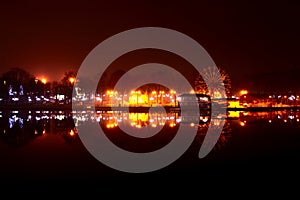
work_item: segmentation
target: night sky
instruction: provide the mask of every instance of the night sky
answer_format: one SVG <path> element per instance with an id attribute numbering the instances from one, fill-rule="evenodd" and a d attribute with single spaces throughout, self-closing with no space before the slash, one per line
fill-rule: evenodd
<path id="1" fill-rule="evenodd" d="M 299 59 L 300 35 L 300 4 L 284 2 L 276 4 L 271 1 L 267 3 L 240 3 L 227 1 L 214 3 L 202 2 L 192 3 L 185 0 L 178 3 L 171 1 L 127 1 L 94 1 L 84 1 L 80 2 L 74 1 L 51 1 L 44 3 L 37 1 L 9 1 L 0 3 L 0 74 L 14 67 L 20 67 L 32 73 L 36 76 L 45 76 L 52 80 L 60 80 L 65 72 L 72 70 L 76 71 L 90 51 L 101 42 L 107 38 L 122 31 L 133 28 L 148 26 L 155 26 L 173 29 L 188 35 L 200 43 L 212 57 L 217 65 L 225 70 L 231 78 L 233 89 L 247 88 L 253 91 L 281 91 L 296 90 L 300 92 L 300 63 Z"/>

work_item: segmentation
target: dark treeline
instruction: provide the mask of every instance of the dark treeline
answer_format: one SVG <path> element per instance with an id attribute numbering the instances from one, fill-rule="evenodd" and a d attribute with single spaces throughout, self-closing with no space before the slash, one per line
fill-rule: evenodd
<path id="1" fill-rule="evenodd" d="M 20 68 L 13 68 L 8 71 L 4 73 L 0 76 L 0 96 L 1 104 L 11 104 L 44 103 L 50 102 L 53 103 L 60 103 L 61 100 L 65 103 L 69 103 L 72 96 L 72 90 L 75 79 L 76 73 L 71 71 L 70 72 L 66 72 L 62 80 L 58 81 L 51 82 L 47 82 L 40 80 L 36 77 L 30 73 Z M 65 98 L 57 98 L 62 95 Z"/>

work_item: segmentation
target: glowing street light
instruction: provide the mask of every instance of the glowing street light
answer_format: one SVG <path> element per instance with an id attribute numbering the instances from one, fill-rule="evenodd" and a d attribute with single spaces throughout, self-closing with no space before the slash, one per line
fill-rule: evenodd
<path id="1" fill-rule="evenodd" d="M 46 93 L 46 89 L 45 86 L 47 82 L 47 79 L 45 78 L 41 78 L 41 80 L 40 80 L 43 84 L 44 85 L 43 88 L 43 95 L 45 98 Z M 36 81 L 36 83 L 37 83 L 37 82 Z"/>
<path id="2" fill-rule="evenodd" d="M 42 78 L 41 81 L 44 85 L 45 84 L 47 83 L 47 79 L 46 78 Z"/>
<path id="3" fill-rule="evenodd" d="M 244 127 L 246 124 L 245 120 L 244 123 L 242 120 L 240 123 L 240 126 Z"/>
<path id="4" fill-rule="evenodd" d="M 176 106 L 176 99 L 177 99 L 176 95 L 176 91 L 175 90 L 171 90 L 170 93 L 173 97 L 174 99 L 174 106 Z"/>
<path id="5" fill-rule="evenodd" d="M 240 92 L 240 96 L 245 95 L 249 94 L 248 93 L 248 90 L 241 90 Z"/>
<path id="6" fill-rule="evenodd" d="M 69 81 L 72 85 L 76 80 L 74 77 L 70 77 L 69 80 Z"/>
<path id="7" fill-rule="evenodd" d="M 165 92 L 166 91 L 159 91 L 160 102 L 161 106 L 163 103 L 163 98 L 165 95 L 164 96 Z"/>
<path id="8" fill-rule="evenodd" d="M 152 97 L 151 98 L 153 99 L 149 99 L 153 102 L 156 98 L 156 103 L 158 103 L 158 96 L 156 91 L 152 91 L 151 93 Z"/>
<path id="9" fill-rule="evenodd" d="M 69 133 L 70 136 L 75 136 L 75 132 L 71 129 Z"/>

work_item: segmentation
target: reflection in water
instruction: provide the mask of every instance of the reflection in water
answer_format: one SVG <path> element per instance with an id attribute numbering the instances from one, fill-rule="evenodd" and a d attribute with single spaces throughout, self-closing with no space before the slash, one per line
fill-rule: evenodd
<path id="1" fill-rule="evenodd" d="M 0 136 L 3 142 L 3 143 L 17 146 L 21 146 L 27 144 L 32 140 L 40 136 L 48 134 L 58 134 L 62 136 L 67 142 L 71 142 L 77 137 L 77 133 L 72 117 L 71 113 L 62 112 L 62 111 L 57 112 L 43 111 L 27 111 L 24 110 L 20 111 L 0 111 Z"/>
<path id="2" fill-rule="evenodd" d="M 181 116 L 178 112 L 169 113 L 162 112 L 140 113 L 132 113 L 112 111 L 82 111 L 78 112 L 66 111 L 24 111 L 0 111 L 0 136 L 3 143 L 15 146 L 21 146 L 29 143 L 30 141 L 48 134 L 56 134 L 62 137 L 68 143 L 72 143 L 79 140 L 77 131 L 77 127 L 87 123 L 99 123 L 102 128 L 111 135 L 110 139 L 132 141 L 133 144 L 137 143 L 144 144 L 137 140 L 120 135 L 124 127 L 129 131 L 137 132 L 143 130 L 145 135 L 149 134 L 150 139 L 144 135 L 142 140 L 146 140 L 151 145 L 159 143 L 155 149 L 162 146 L 162 144 L 166 145 L 175 135 L 179 126 L 188 126 L 197 129 L 196 142 L 201 145 L 209 127 L 218 128 L 222 125 L 219 118 L 211 119 L 209 113 L 201 113 L 201 116 L 187 115 Z M 252 123 L 256 123 L 260 121 L 270 124 L 295 124 L 300 125 L 299 118 L 299 110 L 285 110 L 287 111 L 261 112 L 246 112 L 238 111 L 239 112 L 229 111 L 219 139 L 214 149 L 217 150 L 225 146 L 230 139 L 232 130 L 232 123 L 238 122 L 239 126 L 245 128 Z M 160 136 L 152 136 L 153 130 Z M 158 140 L 154 142 L 150 138 Z M 149 151 L 151 148 L 144 147 Z M 138 149 L 133 149 L 136 151 L 142 151 Z M 118 144 L 127 142 L 122 141 Z"/>
<path id="3" fill-rule="evenodd" d="M 247 124 L 256 123 L 259 121 L 262 122 L 267 122 L 271 124 L 279 124 L 277 125 L 287 124 L 300 125 L 300 111 L 298 110 L 284 110 L 282 111 L 262 112 L 254 112 L 234 111 L 230 111 L 228 115 L 228 119 L 238 119 L 239 121 L 240 126 L 247 126 Z"/>

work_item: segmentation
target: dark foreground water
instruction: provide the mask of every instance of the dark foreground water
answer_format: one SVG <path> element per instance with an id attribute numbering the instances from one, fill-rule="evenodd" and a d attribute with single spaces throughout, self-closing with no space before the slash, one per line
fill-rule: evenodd
<path id="1" fill-rule="evenodd" d="M 175 188 L 188 187 L 201 189 L 205 184 L 205 187 L 227 187 L 244 186 L 250 188 L 259 185 L 263 186 L 275 185 L 279 187 L 287 185 L 300 178 L 300 124 L 298 111 L 263 112 L 246 113 L 240 112 L 229 112 L 220 138 L 214 149 L 203 159 L 198 158 L 199 150 L 209 125 L 218 126 L 218 120 L 211 120 L 208 114 L 200 117 L 200 124 L 195 124 L 175 113 L 122 113 L 100 112 L 96 113 L 86 112 L 73 113 L 65 111 L 18 111 L 0 111 L 0 173 L 1 185 L 11 188 L 40 190 L 51 187 L 62 189 L 67 188 L 79 188 L 88 186 L 95 187 L 100 190 L 107 186 L 111 188 L 128 187 L 133 190 L 137 188 L 160 189 L 170 187 Z M 179 126 L 187 126 L 198 129 L 198 133 L 189 149 L 176 161 L 170 165 L 160 170 L 148 173 L 136 174 L 125 173 L 110 168 L 96 160 L 86 149 L 81 142 L 76 128 L 87 123 L 99 123 L 109 138 L 116 144 L 124 149 L 136 152 L 148 152 L 161 148 L 173 139 Z M 128 130 L 137 131 L 146 126 L 146 131 L 163 130 L 154 136 L 146 139 L 136 139 L 121 133 L 119 125 L 127 126 Z"/>

